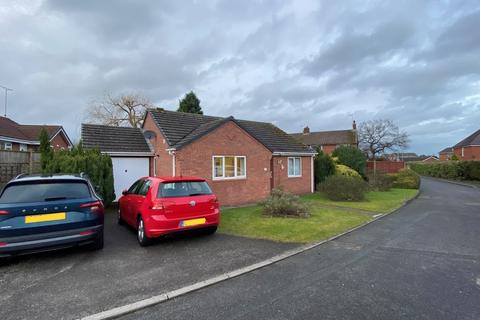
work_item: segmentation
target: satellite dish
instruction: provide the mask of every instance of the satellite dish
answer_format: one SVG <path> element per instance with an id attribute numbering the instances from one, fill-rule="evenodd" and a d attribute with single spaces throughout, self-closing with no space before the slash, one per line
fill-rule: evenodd
<path id="1" fill-rule="evenodd" d="M 152 131 L 148 131 L 150 130 L 146 131 L 143 133 L 145 138 L 149 140 L 150 140 L 156 137 L 156 134 Z"/>

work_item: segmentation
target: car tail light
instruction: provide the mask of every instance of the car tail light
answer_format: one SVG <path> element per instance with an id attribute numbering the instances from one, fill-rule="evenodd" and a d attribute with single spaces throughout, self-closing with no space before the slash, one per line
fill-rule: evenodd
<path id="1" fill-rule="evenodd" d="M 88 231 L 83 231 L 78 234 L 82 235 L 90 235 L 95 233 L 95 232 L 91 230 L 86 230 Z"/>
<path id="2" fill-rule="evenodd" d="M 91 202 L 82 204 L 81 203 L 80 208 L 90 208 L 90 210 L 92 213 L 96 213 L 100 214 L 103 213 L 103 203 L 100 201 L 94 201 L 96 202 Z"/>
<path id="3" fill-rule="evenodd" d="M 153 210 L 164 210 L 164 204 L 161 202 L 157 202 L 159 203 L 154 203 L 151 208 Z"/>
<path id="4" fill-rule="evenodd" d="M 8 243 L 4 242 L 0 242 L 0 247 L 3 247 L 8 245 Z"/>
<path id="5" fill-rule="evenodd" d="M 9 213 L 9 212 L 4 210 L 0 210 L 0 215 L 8 215 Z"/>

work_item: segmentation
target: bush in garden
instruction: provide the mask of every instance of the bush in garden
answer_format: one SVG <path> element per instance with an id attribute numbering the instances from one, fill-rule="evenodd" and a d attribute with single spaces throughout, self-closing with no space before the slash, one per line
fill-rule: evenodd
<path id="1" fill-rule="evenodd" d="M 317 185 L 325 180 L 325 178 L 331 175 L 335 174 L 335 164 L 333 160 L 330 156 L 319 149 L 317 151 L 318 153 L 315 158 L 314 163 L 315 185 Z"/>
<path id="2" fill-rule="evenodd" d="M 324 182 L 319 185 L 319 190 L 323 192 L 330 200 L 339 201 L 359 201 L 364 200 L 368 185 L 362 178 L 358 177 L 349 176 L 341 175 L 335 175 L 326 178 Z"/>
<path id="3" fill-rule="evenodd" d="M 339 175 L 352 177 L 361 178 L 361 175 L 356 171 L 349 167 L 345 165 L 339 164 L 338 163 L 335 167 L 335 175 Z"/>
<path id="4" fill-rule="evenodd" d="M 292 217 L 309 217 L 309 209 L 306 204 L 301 201 L 299 197 L 290 193 L 284 191 L 280 188 L 274 188 L 269 198 L 261 203 L 263 210 L 264 214 L 269 216 Z"/>
<path id="5" fill-rule="evenodd" d="M 80 147 L 76 147 L 69 151 L 59 151 L 53 152 L 47 161 L 44 168 L 43 173 L 48 174 L 62 173 L 67 174 L 74 174 L 85 173 L 89 178 L 92 184 L 96 189 L 97 193 L 101 196 L 104 201 L 105 205 L 110 205 L 115 198 L 113 176 L 113 171 L 111 158 L 108 155 L 102 154 L 97 150 L 84 150 Z"/>
<path id="6" fill-rule="evenodd" d="M 431 163 L 414 163 L 410 164 L 410 168 L 416 172 L 421 175 L 429 176 L 447 179 L 468 180 L 480 180 L 480 161 L 447 161 L 449 162 Z"/>
<path id="7" fill-rule="evenodd" d="M 367 174 L 368 185 L 369 184 L 371 190 L 380 191 L 389 191 L 392 187 L 395 180 L 395 177 L 391 175 L 386 174 L 377 172 L 375 176 L 372 171 L 372 173 Z"/>
<path id="8" fill-rule="evenodd" d="M 351 168 L 357 172 L 363 177 L 365 176 L 366 164 L 367 159 L 366 159 L 365 155 L 362 151 L 357 148 L 353 146 L 340 146 L 333 151 L 332 156 L 338 159 L 338 163 L 347 166 Z"/>
<path id="9" fill-rule="evenodd" d="M 412 189 L 419 189 L 421 180 L 419 175 L 411 169 L 406 168 L 401 170 L 397 173 L 392 175 L 394 178 L 393 187 L 395 188 Z"/>

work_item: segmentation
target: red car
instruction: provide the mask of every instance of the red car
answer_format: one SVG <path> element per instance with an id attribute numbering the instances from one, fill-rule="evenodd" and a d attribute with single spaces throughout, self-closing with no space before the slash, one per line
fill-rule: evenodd
<path id="1" fill-rule="evenodd" d="M 145 246 L 149 244 L 152 238 L 158 237 L 166 234 L 184 230 L 204 228 L 206 233 L 213 234 L 217 229 L 220 218 L 220 213 L 218 200 L 205 180 L 197 177 L 143 177 L 137 181 L 127 190 L 123 191 L 123 196 L 119 199 L 118 220 L 119 224 L 126 223 L 137 229 L 138 240 L 141 246 Z"/>

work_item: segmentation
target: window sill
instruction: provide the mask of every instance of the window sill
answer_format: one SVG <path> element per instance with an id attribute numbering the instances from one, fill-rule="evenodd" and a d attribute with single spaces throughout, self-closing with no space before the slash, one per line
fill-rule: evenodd
<path id="1" fill-rule="evenodd" d="M 300 176 L 288 176 L 288 178 L 302 178 L 301 174 Z"/>
<path id="2" fill-rule="evenodd" d="M 247 179 L 246 175 L 245 177 L 240 177 L 224 178 L 212 178 L 212 181 L 216 182 L 219 181 L 232 181 L 245 180 Z"/>

